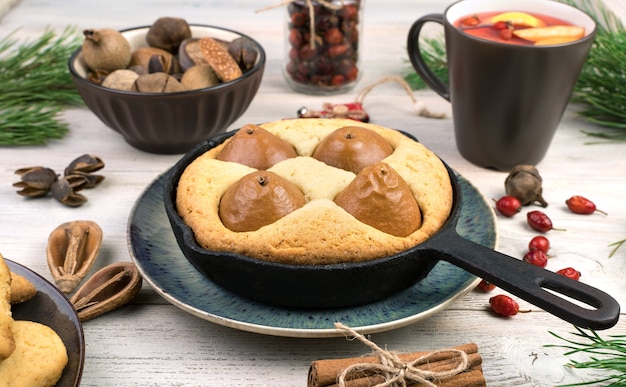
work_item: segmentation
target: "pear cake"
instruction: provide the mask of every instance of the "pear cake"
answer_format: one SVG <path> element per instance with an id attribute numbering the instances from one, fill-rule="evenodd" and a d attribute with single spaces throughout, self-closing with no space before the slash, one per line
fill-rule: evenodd
<path id="1" fill-rule="evenodd" d="M 447 220 L 452 207 L 452 188 L 447 169 L 440 159 L 422 144 L 395 130 L 346 119 L 306 119 L 281 120 L 257 125 L 246 125 L 221 144 L 205 152 L 191 162 L 182 173 L 176 189 L 176 209 L 182 219 L 192 230 L 199 245 L 210 251 L 232 252 L 253 258 L 274 262 L 303 265 L 316 265 L 367 261 L 401 252 L 423 242 L 439 230 Z"/>

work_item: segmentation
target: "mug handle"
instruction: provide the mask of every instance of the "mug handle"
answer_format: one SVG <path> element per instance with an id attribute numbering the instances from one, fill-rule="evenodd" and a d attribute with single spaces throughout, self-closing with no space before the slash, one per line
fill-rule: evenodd
<path id="1" fill-rule="evenodd" d="M 421 17 L 414 22 L 409 31 L 407 41 L 407 48 L 410 60 L 414 68 L 425 83 L 442 97 L 448 101 L 450 101 L 450 94 L 448 85 L 444 84 L 430 69 L 426 64 L 420 50 L 420 42 L 419 37 L 421 30 L 425 23 L 432 22 L 444 25 L 443 18 L 443 14 L 429 14 Z"/>

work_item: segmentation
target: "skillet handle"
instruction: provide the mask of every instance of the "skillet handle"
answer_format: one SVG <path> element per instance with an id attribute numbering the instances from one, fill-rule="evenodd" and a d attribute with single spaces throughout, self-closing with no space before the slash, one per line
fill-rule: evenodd
<path id="1" fill-rule="evenodd" d="M 443 230 L 428 240 L 428 254 L 451 263 L 521 298 L 554 315 L 579 327 L 597 330 L 612 328 L 619 319 L 620 307 L 618 302 L 608 294 L 591 286 L 498 252 L 463 238 L 453 229 Z M 591 307 L 589 308 L 582 307 L 554 293 L 570 297 Z"/>

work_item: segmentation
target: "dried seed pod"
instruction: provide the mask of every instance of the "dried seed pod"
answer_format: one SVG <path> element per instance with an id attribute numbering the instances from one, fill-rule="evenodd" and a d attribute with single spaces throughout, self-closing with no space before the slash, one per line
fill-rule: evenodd
<path id="1" fill-rule="evenodd" d="M 97 156 L 88 154 L 84 154 L 71 161 L 68 165 L 64 171 L 64 175 L 69 175 L 75 172 L 79 172 L 88 173 L 94 172 L 104 168 L 105 164 L 101 158 Z"/>
<path id="2" fill-rule="evenodd" d="M 242 71 L 246 71 L 252 68 L 255 64 L 258 56 L 258 52 L 253 42 L 248 38 L 244 37 L 240 37 L 229 43 L 228 48 L 228 53 L 232 56 L 239 66 Z"/>
<path id="3" fill-rule="evenodd" d="M 531 165 L 516 165 L 510 172 L 505 181 L 505 190 L 507 195 L 515 197 L 520 201 L 522 205 L 528 205 L 537 201 L 543 207 L 549 206 L 542 196 L 542 179 L 537 169 Z"/>
<path id="4" fill-rule="evenodd" d="M 51 193 L 56 200 L 70 207 L 77 207 L 87 202 L 87 197 L 77 192 L 87 187 L 89 183 L 88 179 L 84 176 L 80 174 L 71 174 L 58 179 L 51 187 Z"/>
<path id="5" fill-rule="evenodd" d="M 46 195 L 50 192 L 51 188 L 58 178 L 57 174 L 52 169 L 39 166 L 31 167 L 21 168 L 15 171 L 16 174 L 21 176 L 21 181 L 13 184 L 14 187 L 21 188 L 17 193 L 22 196 L 31 197 L 41 197 Z"/>
<path id="6" fill-rule="evenodd" d="M 78 220 L 64 223 L 57 227 L 49 236 L 46 253 L 48 266 L 58 288 L 63 292 L 67 294 L 71 293 L 79 284 L 93 265 L 98 255 L 102 241 L 102 230 L 95 222 L 86 220 Z"/>
<path id="7" fill-rule="evenodd" d="M 129 262 L 122 262 L 109 265 L 99 270 L 88 279 L 75 293 L 70 300 L 76 310 L 81 321 L 86 321 L 116 309 L 126 304 L 134 298 L 141 288 L 143 282 L 138 270 L 134 264 Z"/>

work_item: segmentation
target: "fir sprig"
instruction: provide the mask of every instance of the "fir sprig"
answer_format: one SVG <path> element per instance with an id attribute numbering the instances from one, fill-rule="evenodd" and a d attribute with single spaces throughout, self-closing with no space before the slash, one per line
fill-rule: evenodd
<path id="1" fill-rule="evenodd" d="M 14 32 L 0 40 L 0 145 L 44 144 L 49 139 L 60 139 L 68 132 L 68 124 L 58 119 L 59 112 L 65 107 L 72 105 L 79 105 L 83 103 L 72 81 L 67 68 L 67 62 L 71 54 L 81 43 L 80 35 L 73 28 L 68 27 L 58 36 L 53 30 L 46 30 L 37 40 L 18 42 L 14 37 Z"/>
<path id="2" fill-rule="evenodd" d="M 610 258 L 615 255 L 620 247 L 626 243 L 626 239 L 625 239 L 609 244 L 609 247 L 613 247 L 609 255 L 609 259 Z"/>
<path id="3" fill-rule="evenodd" d="M 424 61 L 436 76 L 446 84 L 448 81 L 448 73 L 446 57 L 445 45 L 443 42 L 443 38 L 433 38 L 425 37 L 421 47 L 421 50 Z M 405 79 L 410 86 L 415 90 L 421 89 L 426 87 L 426 85 L 420 76 L 418 76 L 414 71 L 406 75 Z"/>
<path id="4" fill-rule="evenodd" d="M 621 335 L 609 336 L 605 339 L 592 330 L 587 332 L 576 326 L 577 332 L 571 334 L 581 339 L 571 339 L 565 338 L 553 332 L 548 332 L 553 336 L 567 343 L 562 345 L 545 345 L 545 347 L 554 347 L 566 349 L 565 356 L 569 356 L 577 354 L 589 355 L 589 360 L 583 361 L 571 360 L 565 366 L 580 369 L 592 369 L 606 371 L 608 375 L 597 380 L 564 385 L 559 387 L 566 387 L 581 386 L 602 383 L 607 387 L 622 386 L 626 385 L 626 335 Z"/>

